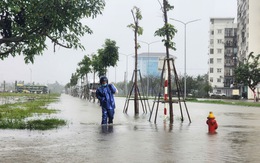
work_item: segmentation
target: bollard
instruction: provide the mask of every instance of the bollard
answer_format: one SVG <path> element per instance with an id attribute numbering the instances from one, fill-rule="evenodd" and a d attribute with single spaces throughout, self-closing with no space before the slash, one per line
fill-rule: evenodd
<path id="1" fill-rule="evenodd" d="M 209 116 L 207 117 L 207 121 L 206 122 L 208 126 L 208 133 L 212 134 L 216 133 L 216 129 L 218 128 L 217 120 L 216 122 L 215 117 L 213 114 L 213 112 L 209 112 Z"/>

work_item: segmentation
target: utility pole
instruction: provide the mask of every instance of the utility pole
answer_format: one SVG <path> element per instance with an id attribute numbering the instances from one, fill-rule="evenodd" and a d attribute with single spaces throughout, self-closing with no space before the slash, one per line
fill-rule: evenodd
<path id="1" fill-rule="evenodd" d="M 154 41 L 149 43 L 144 41 L 139 40 L 139 42 L 144 43 L 148 45 L 148 53 L 147 64 L 146 68 L 147 66 L 147 96 L 149 96 L 149 68 L 150 54 L 150 45 L 154 43 L 160 42 L 162 41 Z"/>
<path id="2" fill-rule="evenodd" d="M 186 26 L 190 23 L 201 20 L 199 19 L 198 19 L 186 22 L 181 21 L 176 19 L 170 18 L 170 19 L 178 22 L 183 24 L 184 26 L 184 99 L 186 99 L 186 93 L 187 95 L 186 86 L 187 85 L 186 82 L 187 77 L 186 68 Z"/>
<path id="3" fill-rule="evenodd" d="M 134 54 L 135 53 L 128 54 L 118 53 L 123 55 L 126 56 L 126 64 L 125 77 L 125 94 L 127 97 L 128 88 L 127 90 L 128 76 L 128 57 Z"/>

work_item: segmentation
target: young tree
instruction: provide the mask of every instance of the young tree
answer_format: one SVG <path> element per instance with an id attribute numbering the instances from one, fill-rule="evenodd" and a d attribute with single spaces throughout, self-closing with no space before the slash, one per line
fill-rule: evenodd
<path id="1" fill-rule="evenodd" d="M 91 72 L 91 59 L 87 56 L 85 55 L 81 62 L 78 63 L 79 68 L 77 73 L 78 73 L 80 78 L 84 77 L 85 76 L 87 80 L 87 74 Z"/>
<path id="2" fill-rule="evenodd" d="M 248 56 L 244 63 L 243 61 L 239 62 L 239 66 L 235 69 L 235 83 L 238 84 L 243 84 L 251 89 L 254 94 L 254 98 L 256 102 L 256 91 L 255 93 L 256 86 L 260 81 L 260 59 L 260 54 L 256 55 L 257 56 L 253 55 L 253 52 L 251 52 Z"/>
<path id="3" fill-rule="evenodd" d="M 85 77 L 87 82 L 88 82 L 88 73 L 92 72 L 91 71 L 91 59 L 87 56 L 85 55 L 83 59 L 78 64 L 79 68 L 77 69 L 77 73 L 79 76 L 81 80 Z M 81 97 L 88 98 L 88 100 L 90 96 L 89 87 L 83 86 L 81 82 L 81 86 L 82 92 L 81 90 L 80 99 Z"/>
<path id="4" fill-rule="evenodd" d="M 105 45 L 104 43 L 103 48 L 98 50 L 99 55 L 102 66 L 106 69 L 111 66 L 113 67 L 117 65 L 116 64 L 119 59 L 119 54 L 118 49 L 120 48 L 116 46 L 116 41 L 108 39 L 106 39 L 105 41 Z"/>
<path id="5" fill-rule="evenodd" d="M 50 39 L 55 46 L 58 45 L 65 48 L 85 49 L 80 43 L 80 38 L 86 33 L 91 34 L 92 30 L 88 26 L 81 23 L 81 18 L 94 18 L 101 13 L 104 8 L 105 4 L 104 0 L 76 0 L 78 1 L 70 0 L 28 0 L 24 0 L 20 1 L 16 0 L 1 0 L 0 3 L 0 45 L 0 60 L 6 58 L 10 55 L 14 56 L 23 54 L 26 63 L 32 62 L 33 63 L 35 55 L 41 55 L 46 48 L 47 50 L 46 39 Z"/>
<path id="6" fill-rule="evenodd" d="M 127 27 L 131 28 L 134 32 L 134 37 L 135 55 L 135 62 L 134 79 L 134 104 L 135 114 L 139 114 L 139 108 L 138 95 L 137 78 L 137 52 L 139 46 L 137 40 L 138 42 L 137 38 L 140 34 L 141 36 L 143 32 L 143 28 L 139 26 L 139 20 L 143 19 L 142 18 L 141 11 L 138 7 L 134 6 L 132 10 L 131 10 L 134 21 L 134 23 L 127 26 Z"/>
<path id="7" fill-rule="evenodd" d="M 77 85 L 78 81 L 78 74 L 76 73 L 72 73 L 70 81 L 71 95 L 75 97 L 76 96 L 78 95 L 77 88 L 75 86 Z"/>
<path id="8" fill-rule="evenodd" d="M 69 92 L 70 87 L 70 83 L 67 83 L 65 86 L 65 93 L 68 94 Z"/>
<path id="9" fill-rule="evenodd" d="M 106 74 L 106 70 L 101 63 L 102 63 L 100 58 L 99 55 L 94 55 L 92 57 L 92 66 L 94 73 L 94 80 L 95 78 L 95 73 L 99 73 L 98 74 L 99 77 L 104 75 Z M 99 54 L 99 50 L 98 53 Z"/>
<path id="10" fill-rule="evenodd" d="M 79 68 L 77 69 L 77 73 L 81 80 L 83 77 L 87 77 L 86 78 L 88 82 L 88 73 L 92 72 L 91 71 L 91 59 L 87 56 L 85 55 L 83 59 L 78 64 Z M 88 90 L 82 89 L 84 90 L 81 95 L 82 97 L 83 93 L 87 96 L 84 97 L 89 97 L 88 94 L 89 93 Z M 82 85 L 81 86 L 82 88 Z"/>
<path id="11" fill-rule="evenodd" d="M 154 36 L 158 36 L 163 37 L 163 41 L 166 48 L 166 53 L 168 72 L 168 89 L 171 90 L 172 90 L 171 81 L 171 73 L 169 55 L 169 49 L 171 49 L 175 50 L 175 45 L 173 41 L 171 40 L 174 38 L 175 34 L 177 31 L 174 27 L 174 26 L 168 23 L 168 21 L 167 12 L 173 9 L 174 7 L 169 4 L 168 1 L 169 0 L 163 0 L 163 5 L 161 5 L 163 13 L 164 19 L 164 26 L 156 31 Z M 173 115 L 172 98 L 172 93 L 168 93 L 169 95 L 169 102 L 170 118 L 170 122 L 172 125 L 173 121 Z"/>
<path id="12" fill-rule="evenodd" d="M 81 79 L 85 77 L 87 81 L 88 79 L 88 73 L 92 72 L 91 71 L 91 59 L 87 56 L 85 55 L 83 59 L 78 64 L 79 68 L 77 69 L 77 73 L 80 78 Z"/>
<path id="13" fill-rule="evenodd" d="M 72 86 L 72 87 L 77 85 L 78 79 L 78 74 L 76 73 L 72 73 L 70 81 L 70 86 Z"/>
<path id="14" fill-rule="evenodd" d="M 105 43 L 101 49 L 98 49 L 97 54 L 92 57 L 92 65 L 95 72 L 97 72 L 99 77 L 105 75 L 107 71 L 107 68 L 111 66 L 116 66 L 117 62 L 119 59 L 119 54 L 118 49 L 120 48 L 116 46 L 116 42 L 112 40 L 106 38 Z"/>

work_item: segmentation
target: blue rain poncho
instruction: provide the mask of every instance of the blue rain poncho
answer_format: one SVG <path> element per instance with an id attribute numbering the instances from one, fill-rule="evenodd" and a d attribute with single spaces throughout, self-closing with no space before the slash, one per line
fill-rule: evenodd
<path id="1" fill-rule="evenodd" d="M 114 95 L 112 94 L 115 94 L 117 90 L 114 85 L 110 84 L 106 84 L 99 87 L 96 91 L 96 96 L 99 100 L 100 101 L 100 105 L 102 108 L 102 124 L 106 124 L 109 123 L 109 124 L 113 123 L 114 114 L 115 104 Z"/>

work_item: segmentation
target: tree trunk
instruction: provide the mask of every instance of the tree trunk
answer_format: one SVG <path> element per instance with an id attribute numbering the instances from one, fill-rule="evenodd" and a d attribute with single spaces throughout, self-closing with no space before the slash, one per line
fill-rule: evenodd
<path id="1" fill-rule="evenodd" d="M 255 88 L 250 86 L 249 87 L 253 93 L 254 97 L 254 102 L 257 102 L 258 100 L 256 95 Z"/>
<path id="2" fill-rule="evenodd" d="M 168 88 L 169 102 L 169 106 L 170 124 L 174 123 L 173 122 L 173 111 L 172 102 L 171 81 L 171 71 L 170 66 L 169 53 L 169 49 L 168 44 L 170 41 L 168 30 L 166 28 L 166 41 L 167 39 L 166 50 L 167 63 L 168 71 Z M 166 26 L 168 22 L 167 13 L 166 7 L 167 3 L 167 0 L 165 0 L 163 1 L 164 13 L 165 24 Z"/>
<path id="3" fill-rule="evenodd" d="M 137 85 L 137 51 L 138 47 L 137 42 L 137 28 L 135 31 L 135 63 L 134 78 L 134 106 L 135 114 L 139 114 L 139 103 L 138 98 L 138 94 L 137 90 L 138 92 Z M 138 25 L 137 26 L 138 28 Z"/>
<path id="4" fill-rule="evenodd" d="M 93 77 L 93 85 L 94 83 L 93 88 L 95 85 L 95 72 L 94 70 Z M 93 101 L 95 104 L 95 100 L 96 96 L 94 93 L 93 97 Z"/>

